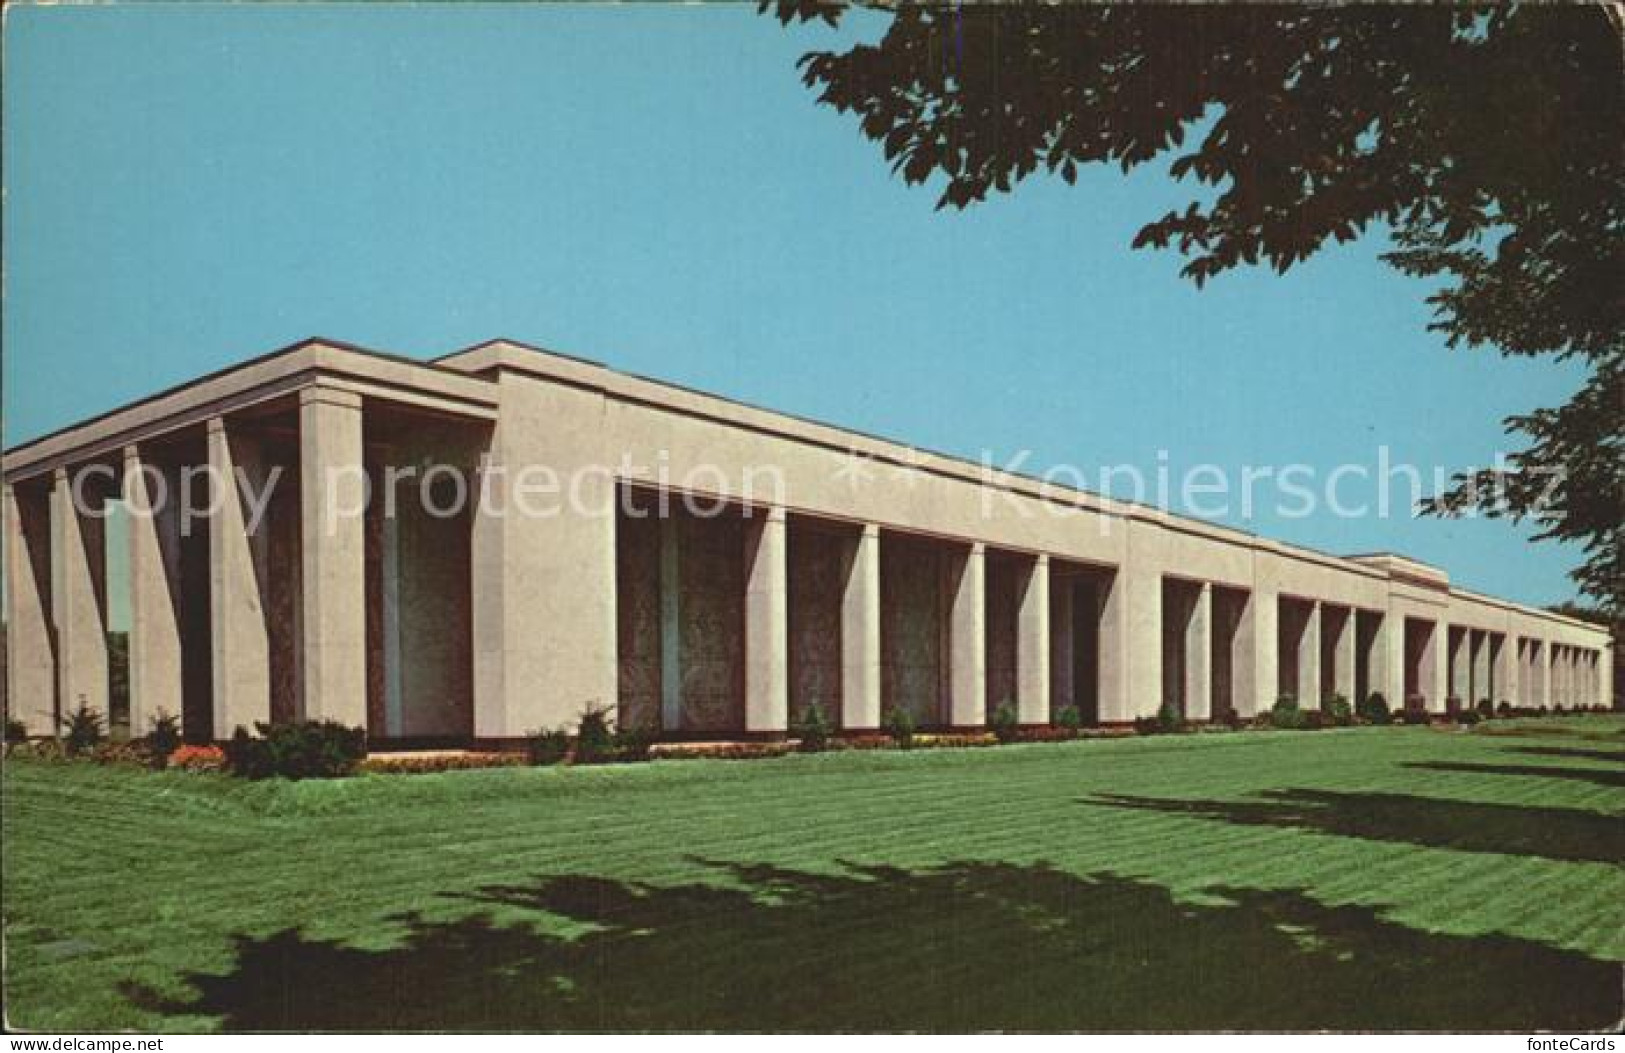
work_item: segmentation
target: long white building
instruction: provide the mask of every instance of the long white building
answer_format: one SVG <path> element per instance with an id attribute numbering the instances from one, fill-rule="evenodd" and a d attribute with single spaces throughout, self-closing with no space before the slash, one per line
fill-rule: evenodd
<path id="1" fill-rule="evenodd" d="M 847 731 L 877 728 L 887 707 L 909 706 L 923 726 L 978 727 L 1007 699 L 1035 726 L 1074 704 L 1086 724 L 1119 725 L 1174 701 L 1192 721 L 1253 715 L 1289 694 L 1311 709 L 1333 693 L 1444 712 L 1451 703 L 1610 704 L 1612 655 L 1605 629 L 1452 586 L 1446 572 L 1394 554 L 1334 557 L 1139 505 L 1130 505 L 498 340 L 427 364 L 312 339 L 10 449 L 4 455 L 8 692 L 12 711 L 37 728 L 67 707 L 108 707 L 106 505 L 127 506 L 129 575 L 131 724 L 140 730 L 158 709 L 183 715 L 189 736 L 220 738 L 253 721 L 328 718 L 366 727 L 376 744 L 496 742 L 571 723 L 586 704 L 615 705 L 623 723 L 657 725 L 666 737 L 776 736 L 815 700 Z"/>

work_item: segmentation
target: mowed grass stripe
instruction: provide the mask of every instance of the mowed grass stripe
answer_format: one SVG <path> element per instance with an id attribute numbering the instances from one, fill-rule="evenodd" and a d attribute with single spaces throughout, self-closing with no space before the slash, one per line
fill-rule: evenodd
<path id="1" fill-rule="evenodd" d="M 1284 995 L 1258 986 L 1273 976 L 1345 968 L 1316 947 L 1348 941 L 1348 918 L 1365 918 L 1362 956 L 1407 974 L 1420 956 L 1457 970 L 1482 968 L 1486 1012 L 1566 1024 L 1601 997 L 1587 962 L 1625 958 L 1617 905 L 1625 896 L 1616 845 L 1577 843 L 1574 833 L 1625 810 L 1606 755 L 1522 753 L 1527 747 L 1609 748 L 1625 723 L 1600 717 L 1527 738 L 1448 734 L 1414 728 L 1106 741 L 994 749 L 796 756 L 763 762 L 679 762 L 590 770 L 505 770 L 291 785 L 29 763 L 6 765 L 7 1005 L 49 1027 L 244 1025 L 270 1011 L 253 1003 L 254 942 L 294 927 L 292 960 L 368 979 L 364 947 L 389 973 L 428 969 L 403 1020 L 444 994 L 441 1025 L 497 1026 L 515 1012 L 580 1025 L 591 1004 L 622 1009 L 624 1026 L 856 1026 L 853 1021 L 893 1020 L 900 1026 L 1156 1026 L 1181 1018 L 1239 1026 L 1332 1026 L 1349 1011 L 1328 993 Z M 1200 990 L 1161 1017 L 1134 1018 L 1124 1001 L 1155 1014 L 1150 964 L 1196 981 Z M 1542 966 L 1565 982 L 1514 988 L 1513 947 L 1581 952 Z M 1474 1008 L 1397 993 L 1373 1001 L 1397 1025 Z M 427 945 L 470 939 L 460 971 L 436 972 Z M 209 997 L 182 982 L 191 974 L 242 976 L 242 986 Z M 793 967 L 814 986 L 760 989 L 758 974 Z M 499 997 L 462 990 L 488 958 Z M 1052 987 L 1048 972 L 1093 977 L 1091 991 Z M 954 996 L 896 995 L 900 976 Z M 166 1008 L 136 994 L 142 986 L 195 1002 Z M 1025 977 L 1028 993 L 995 1005 L 986 999 Z M 1246 956 L 1261 957 L 1248 978 L 1225 972 Z M 310 1006 L 326 1022 L 361 1007 Z M 783 868 L 784 888 L 754 866 Z"/>

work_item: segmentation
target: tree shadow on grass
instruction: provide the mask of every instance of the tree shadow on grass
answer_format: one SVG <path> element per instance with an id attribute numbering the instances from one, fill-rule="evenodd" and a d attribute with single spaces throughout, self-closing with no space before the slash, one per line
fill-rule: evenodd
<path id="1" fill-rule="evenodd" d="M 1611 770 L 1598 768 L 1562 767 L 1514 764 L 1506 765 L 1464 762 L 1427 761 L 1405 763 L 1406 767 L 1436 771 L 1478 774 L 1513 775 L 1588 782 L 1605 787 L 1625 787 L 1625 770 Z"/>
<path id="2" fill-rule="evenodd" d="M 1177 902 L 1160 886 L 1111 875 L 1083 877 L 1042 865 L 964 863 L 923 870 L 849 866 L 836 873 L 809 873 L 766 866 L 712 864 L 731 884 L 656 885 L 581 875 L 542 877 L 529 884 L 484 888 L 466 899 L 554 923 L 561 917 L 586 928 L 571 939 L 483 912 L 451 922 L 401 917 L 407 933 L 397 947 L 367 950 L 286 930 L 264 938 L 238 937 L 230 972 L 187 976 L 192 996 L 174 1001 L 144 989 L 126 991 L 138 1004 L 160 1013 L 212 1015 L 226 1030 L 811 1030 L 1444 1029 L 1579 1030 L 1609 1025 L 1620 1015 L 1619 966 L 1531 942 L 1499 936 L 1451 937 L 1410 930 L 1365 907 L 1328 907 L 1300 892 L 1216 889 L 1200 904 Z"/>
<path id="3" fill-rule="evenodd" d="M 1554 860 L 1617 863 L 1625 860 L 1625 829 L 1616 817 L 1580 810 L 1470 802 L 1399 794 L 1289 789 L 1264 791 L 1255 800 L 1213 801 L 1139 797 L 1105 794 L 1083 799 L 1083 803 L 1218 820 L 1236 824 L 1291 829 L 1376 841 L 1403 843 L 1461 851 L 1540 857 Z"/>
<path id="4" fill-rule="evenodd" d="M 1616 750 L 1552 746 L 1526 746 L 1517 748 L 1509 752 L 1535 756 L 1597 760 L 1620 764 L 1625 764 L 1625 750 Z"/>

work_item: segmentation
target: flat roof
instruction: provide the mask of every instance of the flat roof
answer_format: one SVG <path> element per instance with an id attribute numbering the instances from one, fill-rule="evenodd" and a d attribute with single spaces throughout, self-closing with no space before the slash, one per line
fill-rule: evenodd
<path id="1" fill-rule="evenodd" d="M 1444 570 L 1395 552 L 1337 555 L 1146 504 L 1109 497 L 1019 471 L 1013 471 L 651 377 L 613 369 L 599 361 L 504 338 L 491 339 L 426 361 L 328 338 L 313 336 L 177 385 L 6 449 L 4 475 L 8 482 L 36 476 L 63 461 L 102 456 L 125 443 L 181 427 L 256 400 L 278 396 L 321 377 L 359 385 L 365 395 L 405 399 L 484 419 L 494 419 L 498 399 L 496 386 L 478 375 L 507 369 L 608 392 L 623 399 L 690 412 L 727 424 L 848 451 L 980 484 L 987 483 L 1103 513 L 1136 518 L 1219 542 L 1276 552 L 1365 577 L 1391 580 L 1396 563 L 1415 568 L 1457 597 L 1604 632 L 1596 623 L 1455 587 Z"/>

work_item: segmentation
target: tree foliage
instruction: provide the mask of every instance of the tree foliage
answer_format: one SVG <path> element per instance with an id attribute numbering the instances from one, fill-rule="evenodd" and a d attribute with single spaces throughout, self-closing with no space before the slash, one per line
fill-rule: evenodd
<path id="1" fill-rule="evenodd" d="M 1072 183 L 1080 166 L 1104 162 L 1127 170 L 1164 158 L 1173 176 L 1199 183 L 1198 201 L 1146 222 L 1133 246 L 1175 249 L 1187 258 L 1182 273 L 1199 285 L 1236 265 L 1263 263 L 1283 272 L 1331 242 L 1346 242 L 1380 223 L 1392 237 L 1388 263 L 1432 284 L 1433 327 L 1453 347 L 1493 346 L 1506 354 L 1580 359 L 1591 378 L 1568 405 L 1508 419 L 1507 429 L 1531 442 L 1501 467 L 1463 475 L 1427 509 L 1446 516 L 1473 510 L 1536 520 L 1538 536 L 1579 542 L 1587 558 L 1575 576 L 1584 591 L 1614 608 L 1625 606 L 1625 557 L 1622 552 L 1625 332 L 1625 87 L 1619 15 L 1607 5 L 1536 7 L 1201 5 L 879 5 L 892 13 L 880 40 L 802 57 L 803 79 L 823 103 L 852 116 L 906 182 L 940 182 L 939 207 L 964 208 L 1044 172 Z M 779 20 L 840 23 L 850 5 L 822 0 L 767 0 Z M 1542 503 L 1553 473 L 1563 479 Z"/>

